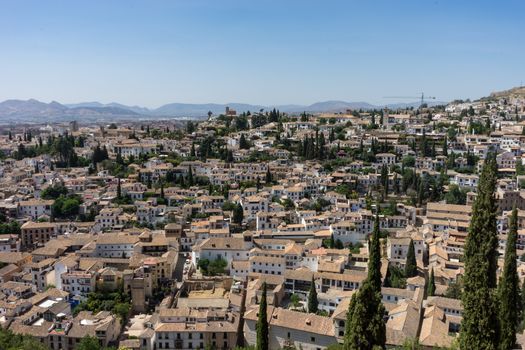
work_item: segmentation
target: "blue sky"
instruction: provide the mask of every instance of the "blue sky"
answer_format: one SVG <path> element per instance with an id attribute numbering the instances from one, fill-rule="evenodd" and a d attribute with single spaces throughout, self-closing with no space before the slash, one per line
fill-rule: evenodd
<path id="1" fill-rule="evenodd" d="M 324 100 L 366 101 L 379 104 L 395 102 L 381 97 L 392 95 L 413 96 L 422 91 L 441 100 L 481 97 L 492 91 L 519 85 L 525 78 L 525 18 L 525 1 L 482 1 L 370 0 L 322 1 L 266 0 L 108 1 L 0 0 L 0 100 L 35 98 L 47 102 L 54 100 L 64 103 L 87 101 L 116 102 L 154 107 L 171 102 L 206 103 L 240 102 L 266 105 L 285 104 L 307 104 Z"/>

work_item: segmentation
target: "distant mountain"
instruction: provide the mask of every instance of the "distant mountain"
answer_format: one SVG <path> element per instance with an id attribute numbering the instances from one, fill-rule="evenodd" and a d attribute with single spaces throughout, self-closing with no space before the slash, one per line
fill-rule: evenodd
<path id="1" fill-rule="evenodd" d="M 334 101 L 326 101 L 324 102 L 318 102 L 306 107 L 302 107 L 308 112 L 334 112 L 345 111 L 348 109 L 373 109 L 378 107 L 365 102 L 356 102 Z"/>
<path id="2" fill-rule="evenodd" d="M 81 115 L 118 115 L 131 116 L 135 115 L 136 116 L 141 115 L 131 110 L 118 107 L 112 107 L 106 106 L 108 107 L 81 107 L 69 108 L 64 114 Z"/>
<path id="3" fill-rule="evenodd" d="M 94 101 L 95 102 L 87 102 L 72 104 L 66 104 L 65 106 L 70 107 L 68 108 L 89 107 L 87 108 L 96 107 L 116 107 L 120 109 L 126 110 L 134 112 L 134 114 L 142 114 L 146 115 L 151 113 L 151 112 L 148 108 L 137 106 L 129 106 L 117 103 L 102 104 L 102 103 Z"/>
<path id="4" fill-rule="evenodd" d="M 59 103 L 54 101 L 48 104 L 32 99 L 26 101 L 20 100 L 7 100 L 0 103 L 0 116 L 7 117 L 25 116 L 30 115 L 37 117 L 43 116 L 47 116 L 55 114 L 61 114 L 69 108 Z"/>
<path id="5" fill-rule="evenodd" d="M 378 109 L 384 107 L 394 109 L 412 107 L 419 108 L 419 102 L 390 104 L 381 106 L 374 105 L 364 102 L 327 101 L 319 102 L 309 105 L 286 105 L 266 106 L 238 103 L 218 104 L 214 103 L 200 104 L 174 103 L 167 104 L 155 109 L 150 109 L 139 106 L 129 106 L 117 103 L 103 104 L 97 101 L 63 105 L 57 102 L 46 103 L 31 99 L 29 100 L 7 100 L 0 103 L 0 117 L 2 122 L 41 122 L 43 117 L 48 121 L 64 121 L 82 118 L 86 121 L 99 121 L 112 119 L 142 119 L 163 117 L 168 118 L 205 118 L 210 110 L 215 116 L 224 113 L 227 106 L 240 113 L 249 111 L 253 113 L 262 110 L 266 111 L 275 108 L 287 113 L 300 113 L 304 111 L 316 113 L 321 112 L 343 112 L 349 109 Z M 429 101 L 429 105 L 443 104 L 444 102 Z"/>
<path id="6" fill-rule="evenodd" d="M 128 118 L 136 118 L 142 115 L 129 109 L 113 106 L 101 106 L 97 102 L 70 107 L 54 101 L 50 103 L 46 103 L 32 99 L 28 100 L 7 100 L 0 103 L 0 122 L 5 123 L 14 123 L 57 122 L 72 120 L 81 118 L 86 121 L 98 121 L 113 118 L 125 119 Z"/>

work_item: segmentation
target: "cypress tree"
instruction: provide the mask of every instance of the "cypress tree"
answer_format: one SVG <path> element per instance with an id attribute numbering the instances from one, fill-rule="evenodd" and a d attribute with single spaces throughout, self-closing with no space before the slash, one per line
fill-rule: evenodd
<path id="1" fill-rule="evenodd" d="M 503 271 L 498 288 L 499 288 L 499 302 L 500 300 L 499 313 L 500 330 L 499 349 L 512 349 L 516 342 L 516 335 L 518 323 L 518 313 L 520 301 L 519 298 L 519 278 L 517 272 L 517 256 L 516 252 L 517 230 L 517 210 L 514 206 L 510 220 L 509 231 L 507 239 L 505 254 L 505 259 Z"/>
<path id="2" fill-rule="evenodd" d="M 521 296 L 520 305 L 520 310 L 521 314 L 520 316 L 521 324 L 525 324 L 525 279 L 524 281 L 521 289 L 521 293 L 520 298 Z"/>
<path id="3" fill-rule="evenodd" d="M 267 321 L 267 302 L 266 298 L 267 288 L 266 282 L 264 282 L 262 288 L 262 293 L 261 300 L 259 306 L 258 319 L 256 327 L 257 334 L 256 345 L 256 350 L 268 350 L 269 346 L 268 319 Z"/>
<path id="4" fill-rule="evenodd" d="M 313 313 L 317 313 L 318 309 L 318 303 L 317 292 L 316 290 L 314 277 L 312 276 L 311 286 L 309 291 L 308 298 L 308 312 Z"/>
<path id="5" fill-rule="evenodd" d="M 465 265 L 464 284 L 464 290 L 462 294 L 462 302 L 464 309 L 460 335 L 460 349 L 496 349 L 498 345 L 498 336 L 499 330 L 495 300 L 497 257 L 497 227 L 496 222 L 497 206 L 494 194 L 496 183 L 497 167 L 494 155 L 489 155 L 485 161 L 478 186 L 478 194 L 473 205 L 472 217 L 464 250 Z"/>
<path id="6" fill-rule="evenodd" d="M 241 224 L 243 220 L 243 207 L 239 204 L 237 204 L 234 209 L 233 212 L 233 222 L 237 224 Z"/>
<path id="7" fill-rule="evenodd" d="M 117 185 L 117 198 L 120 199 L 121 199 L 121 182 L 120 178 L 118 178 Z"/>
<path id="8" fill-rule="evenodd" d="M 193 186 L 194 184 L 193 173 L 191 165 L 189 168 L 188 175 L 188 182 L 189 186 Z"/>
<path id="9" fill-rule="evenodd" d="M 414 244 L 412 238 L 410 241 L 408 250 L 407 255 L 405 267 L 405 274 L 407 278 L 413 277 L 417 275 L 417 264 L 416 260 Z"/>
<path id="10" fill-rule="evenodd" d="M 239 148 L 242 149 L 249 149 L 250 147 L 250 146 L 247 141 L 244 134 L 241 134 L 239 142 Z"/>
<path id="11" fill-rule="evenodd" d="M 273 181 L 273 177 L 271 171 L 270 173 L 270 168 L 268 165 L 266 174 L 265 179 L 265 183 L 267 184 L 271 184 Z"/>
<path id="12" fill-rule="evenodd" d="M 388 189 L 389 181 L 389 173 L 388 168 L 385 164 L 382 166 L 381 173 L 381 177 L 380 177 L 382 185 L 383 193 L 383 197 L 385 197 L 385 199 L 388 195 L 389 187 Z"/>
<path id="13" fill-rule="evenodd" d="M 431 271 L 427 288 L 427 296 L 434 296 L 435 294 L 435 288 L 436 290 L 435 282 L 434 271 L 432 267 Z"/>
<path id="14" fill-rule="evenodd" d="M 334 234 L 332 233 L 329 240 L 328 241 L 328 248 L 333 249 L 335 246 L 335 241 Z"/>
<path id="15" fill-rule="evenodd" d="M 367 280 L 371 283 L 373 287 L 376 292 L 381 292 L 381 274 L 380 270 L 381 266 L 381 260 L 380 241 L 379 237 L 380 233 L 379 224 L 379 218 L 376 214 L 374 225 L 374 229 L 373 231 L 369 249 L 368 273 Z"/>
<path id="16" fill-rule="evenodd" d="M 379 235 L 379 218 L 376 216 L 372 238 L 370 242 L 368 269 L 368 276 L 358 291 L 353 294 L 347 315 L 345 335 L 343 348 L 346 350 L 354 350 L 380 348 L 385 348 L 386 336 L 386 328 L 384 320 L 385 309 L 381 300 L 381 276 L 380 269 L 381 263 Z"/>

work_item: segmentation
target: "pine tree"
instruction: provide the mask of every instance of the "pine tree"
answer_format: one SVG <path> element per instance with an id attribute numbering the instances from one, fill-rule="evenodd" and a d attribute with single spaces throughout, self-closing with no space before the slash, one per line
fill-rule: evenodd
<path id="1" fill-rule="evenodd" d="M 431 271 L 427 288 L 427 296 L 434 296 L 435 294 L 435 288 L 436 290 L 435 281 L 434 270 L 432 267 Z"/>
<path id="2" fill-rule="evenodd" d="M 311 284 L 308 296 L 308 312 L 311 313 L 317 313 L 318 309 L 318 304 L 317 291 L 316 289 L 314 277 L 312 276 Z"/>
<path id="3" fill-rule="evenodd" d="M 164 199 L 165 197 L 164 188 L 164 184 L 162 180 L 160 186 L 160 198 Z"/>
<path id="4" fill-rule="evenodd" d="M 417 275 L 417 265 L 413 240 L 411 238 L 408 249 L 405 267 L 405 274 L 407 278 L 413 277 Z"/>
<path id="5" fill-rule="evenodd" d="M 516 342 L 516 335 L 518 323 L 518 313 L 520 301 L 519 296 L 520 289 L 519 284 L 519 278 L 517 272 L 517 258 L 516 247 L 518 223 L 517 212 L 516 206 L 514 208 L 510 220 L 505 253 L 505 259 L 503 271 L 498 288 L 499 300 L 499 316 L 500 328 L 499 349 L 512 349 Z"/>
<path id="6" fill-rule="evenodd" d="M 478 194 L 473 204 L 472 217 L 464 249 L 465 271 L 463 279 L 464 283 L 464 290 L 462 294 L 462 303 L 464 308 L 460 336 L 460 349 L 496 349 L 498 344 L 498 325 L 495 299 L 497 256 L 497 202 L 494 197 L 496 183 L 497 167 L 494 155 L 489 155 L 485 161 L 478 186 Z"/>
<path id="7" fill-rule="evenodd" d="M 258 320 L 256 326 L 257 335 L 256 344 L 256 350 L 269 350 L 269 334 L 268 330 L 267 309 L 267 299 L 266 301 L 267 287 L 266 282 L 264 282 L 262 287 L 262 291 L 261 300 L 259 305 Z"/>

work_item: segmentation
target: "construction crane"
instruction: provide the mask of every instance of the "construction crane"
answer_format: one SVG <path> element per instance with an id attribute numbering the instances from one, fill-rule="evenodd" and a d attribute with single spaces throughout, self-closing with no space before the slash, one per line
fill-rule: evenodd
<path id="1" fill-rule="evenodd" d="M 425 99 L 429 100 L 431 99 L 435 100 L 436 98 L 437 97 L 429 96 L 425 96 L 424 91 L 423 93 L 422 91 L 420 96 L 386 96 L 382 98 L 402 99 L 420 99 L 421 103 L 420 102 L 420 107 L 424 105 L 425 101 Z"/>

